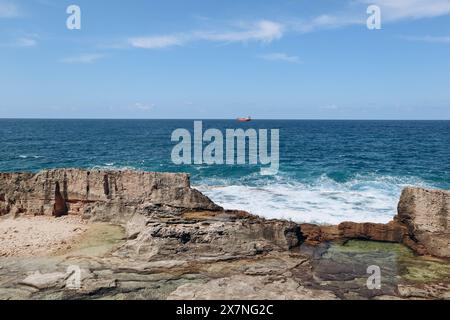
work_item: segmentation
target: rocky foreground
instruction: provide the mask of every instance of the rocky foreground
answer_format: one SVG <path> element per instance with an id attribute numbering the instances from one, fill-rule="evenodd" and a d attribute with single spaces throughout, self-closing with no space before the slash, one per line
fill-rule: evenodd
<path id="1" fill-rule="evenodd" d="M 51 250 L 59 244 L 49 240 L 46 253 L 34 252 L 32 256 L 22 253 L 0 256 L 0 299 L 295 299 L 450 299 L 450 232 L 448 228 L 450 209 L 450 192 L 409 188 L 405 189 L 400 200 L 398 214 L 390 224 L 360 224 L 348 222 L 335 226 L 322 226 L 264 219 L 239 211 L 225 211 L 192 187 L 186 174 L 153 173 L 125 171 L 119 172 L 72 170 L 48 170 L 37 174 L 25 173 L 1 173 L 0 181 L 0 226 L 10 224 L 12 219 L 60 219 L 67 216 L 80 218 L 88 224 L 74 244 L 64 250 Z M 381 270 L 381 289 L 370 289 L 367 285 L 369 266 L 379 266 Z M 56 239 L 59 231 L 49 225 L 48 234 Z"/>

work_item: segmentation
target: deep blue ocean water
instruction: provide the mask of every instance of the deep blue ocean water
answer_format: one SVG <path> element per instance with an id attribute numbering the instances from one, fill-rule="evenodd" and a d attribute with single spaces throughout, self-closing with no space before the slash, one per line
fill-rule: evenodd
<path id="1" fill-rule="evenodd" d="M 36 171 L 49 168 L 80 168 L 133 169 L 152 171 L 187 172 L 192 175 L 192 184 L 220 204 L 231 209 L 243 209 L 270 218 L 285 218 L 300 222 L 335 223 L 348 220 L 357 221 L 388 222 L 395 214 L 397 202 L 402 188 L 408 185 L 450 189 L 450 121 L 329 121 L 265 120 L 242 123 L 230 120 L 207 120 L 203 122 L 204 128 L 230 129 L 241 128 L 280 129 L 280 170 L 277 176 L 261 176 L 259 166 L 241 165 L 231 165 L 209 166 L 205 165 L 177 166 L 171 162 L 171 151 L 176 143 L 171 142 L 171 132 L 179 127 L 193 131 L 193 120 L 0 120 L 0 171 Z"/>

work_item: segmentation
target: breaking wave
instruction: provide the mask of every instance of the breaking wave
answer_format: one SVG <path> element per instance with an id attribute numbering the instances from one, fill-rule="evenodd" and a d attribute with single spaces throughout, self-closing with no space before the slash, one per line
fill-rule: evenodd
<path id="1" fill-rule="evenodd" d="M 419 179 L 414 178 L 383 176 L 356 176 L 355 178 L 342 183 L 334 180 L 325 175 L 309 182 L 303 182 L 282 178 L 275 182 L 261 182 L 250 185 L 240 184 L 235 184 L 226 185 L 231 182 L 226 180 L 221 181 L 215 180 L 215 184 L 211 184 L 211 180 L 196 187 L 218 204 L 228 209 L 241 209 L 269 219 L 285 219 L 300 223 L 337 224 L 345 221 L 362 222 L 387 223 L 395 216 L 398 201 L 402 189 L 407 185 L 431 187 Z"/>

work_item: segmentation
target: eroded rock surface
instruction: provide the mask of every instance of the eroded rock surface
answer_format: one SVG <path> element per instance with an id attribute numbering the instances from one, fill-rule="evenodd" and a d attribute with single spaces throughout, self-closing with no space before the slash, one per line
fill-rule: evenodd
<path id="1" fill-rule="evenodd" d="M 321 226 L 263 219 L 241 211 L 225 211 L 190 186 L 188 175 L 135 172 L 116 172 L 69 170 L 54 170 L 33 174 L 0 174 L 0 213 L 14 215 L 78 215 L 90 221 L 100 221 L 122 225 L 120 236 L 101 225 L 88 224 L 83 243 L 58 256 L 21 258 L 15 257 L 0 258 L 0 298 L 7 299 L 207 299 L 384 299 L 447 298 L 450 284 L 450 265 L 444 260 L 436 260 L 414 256 L 411 251 L 399 243 L 406 244 L 417 252 L 445 256 L 447 251 L 438 246 L 447 244 L 447 193 L 405 190 L 399 208 L 399 216 L 389 224 L 358 223 L 346 222 L 336 226 Z M 367 288 L 367 268 L 373 264 L 382 269 L 382 288 L 375 290 Z M 68 270 L 75 266 L 81 271 L 80 288 L 74 290 L 66 288 Z"/>
<path id="2" fill-rule="evenodd" d="M 127 223 L 127 233 L 130 239 L 119 251 L 122 255 L 130 258 L 150 261 L 154 259 L 170 259 L 175 256 L 179 259 L 190 260 L 194 259 L 211 260 L 225 260 L 241 258 L 276 251 L 286 251 L 300 246 L 301 242 L 299 228 L 295 223 L 284 221 L 267 221 L 243 212 L 227 211 L 176 212 L 150 206 L 145 213 L 140 213 L 138 218 L 130 221 L 137 221 L 137 226 L 132 223 Z M 146 226 L 137 233 L 140 226 Z"/>
<path id="3" fill-rule="evenodd" d="M 186 284 L 179 287 L 167 297 L 168 299 L 175 300 L 209 300 L 213 299 L 228 300 L 296 300 L 300 299 L 305 300 L 333 300 L 337 299 L 336 295 L 331 291 L 311 289 L 303 287 L 295 280 L 282 277 L 266 276 L 257 276 L 253 277 L 244 275 L 236 275 L 229 278 L 214 279 L 203 284 Z"/>
<path id="4" fill-rule="evenodd" d="M 418 188 L 406 188 L 403 192 L 398 207 L 398 213 L 397 220 L 406 226 L 411 237 L 416 244 L 423 247 L 427 253 L 436 256 L 450 258 L 450 191 L 433 190 L 429 190 Z"/>
<path id="5" fill-rule="evenodd" d="M 125 221 L 145 203 L 156 205 L 188 209 L 220 210 L 221 208 L 195 189 L 190 188 L 189 176 L 185 174 L 157 173 L 129 171 L 112 171 L 65 169 L 44 171 L 36 174 L 30 173 L 0 173 L 0 215 L 8 214 L 51 215 L 60 216 L 68 213 L 85 215 L 86 217 L 109 221 L 115 219 L 119 221 Z"/>

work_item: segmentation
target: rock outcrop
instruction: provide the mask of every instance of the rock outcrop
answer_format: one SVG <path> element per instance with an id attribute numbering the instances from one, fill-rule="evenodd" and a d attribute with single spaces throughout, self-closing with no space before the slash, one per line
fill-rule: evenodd
<path id="1" fill-rule="evenodd" d="M 196 210 L 222 210 L 219 206 L 215 205 L 211 200 L 190 186 L 189 176 L 185 174 L 159 173 L 127 171 L 110 171 L 67 169 L 44 171 L 36 174 L 30 173 L 0 173 L 0 215 L 9 214 L 50 215 L 59 216 L 67 214 L 79 214 L 99 220 L 105 219 L 109 221 L 115 219 L 126 220 L 144 204 Z"/>
<path id="2" fill-rule="evenodd" d="M 43 267 L 41 258 L 30 257 L 27 264 L 12 255 L 0 261 L 6 267 L 0 270 L 0 277 L 9 281 L 0 281 L 0 298 L 18 298 L 37 299 L 58 296 L 62 298 L 115 298 L 164 299 L 179 287 L 185 284 L 200 284 L 220 278 L 230 278 L 229 294 L 243 284 L 238 281 L 247 281 L 248 288 L 242 291 L 244 296 L 249 291 L 254 291 L 254 295 L 246 297 L 255 299 L 276 298 L 335 298 L 334 293 L 298 284 L 301 278 L 312 278 L 308 258 L 293 252 L 299 250 L 302 240 L 299 226 L 292 222 L 263 219 L 241 211 L 225 211 L 190 186 L 188 175 L 132 172 L 114 172 L 71 170 L 54 170 L 33 174 L 0 174 L 0 194 L 4 195 L 1 205 L 3 214 L 28 215 L 79 215 L 94 222 L 103 221 L 121 225 L 124 231 L 119 244 L 102 256 L 96 256 L 97 249 L 93 250 L 94 258 L 89 258 L 91 250 L 79 249 L 58 260 L 53 257 Z M 82 268 L 82 286 L 80 290 L 65 290 L 66 270 L 73 265 Z M 170 298 L 186 295 L 186 289 L 181 289 Z M 207 296 L 219 298 L 219 289 L 210 292 Z M 107 242 L 107 235 L 100 233 L 99 238 Z M 247 275 L 241 279 L 237 277 L 242 274 Z M 92 244 L 92 240 L 87 239 L 86 243 Z"/>
<path id="3" fill-rule="evenodd" d="M 131 236 L 144 242 L 141 233 L 145 230 L 148 239 L 177 239 L 183 242 L 205 243 L 205 238 L 231 242 L 237 239 L 268 239 L 285 248 L 295 247 L 301 242 L 313 245 L 332 241 L 343 242 L 353 239 L 399 243 L 405 244 L 420 254 L 428 254 L 440 257 L 450 257 L 450 233 L 448 227 L 450 219 L 450 191 L 435 191 L 416 188 L 407 188 L 403 191 L 398 208 L 398 216 L 389 224 L 362 223 L 344 222 L 337 226 L 321 226 L 309 224 L 296 224 L 279 221 L 267 221 L 242 212 L 226 212 L 198 191 L 190 187 L 189 176 L 185 174 L 67 169 L 61 169 L 32 173 L 0 173 L 0 215 L 10 214 L 51 215 L 58 217 L 68 214 L 77 214 L 89 219 L 127 224 L 127 231 Z M 199 212 L 204 211 L 204 219 L 216 221 L 226 225 L 210 224 L 206 229 Z M 186 219 L 186 211 L 191 211 L 190 219 Z M 170 223 L 161 225 L 161 221 Z"/>
<path id="4" fill-rule="evenodd" d="M 321 226 L 309 224 L 301 224 L 300 228 L 302 237 L 306 243 L 314 245 L 329 241 L 344 242 L 353 239 L 397 243 L 401 243 L 413 249 L 419 255 L 430 255 L 443 258 L 450 258 L 450 191 L 430 190 L 419 188 L 407 187 L 402 193 L 398 207 L 398 213 L 394 220 L 386 224 L 344 222 L 336 226 Z"/>
<path id="5" fill-rule="evenodd" d="M 322 226 L 264 219 L 242 211 L 227 211 L 216 205 L 212 201 L 190 186 L 189 177 L 184 174 L 155 173 L 124 171 L 120 172 L 70 169 L 45 171 L 36 174 L 28 173 L 0 174 L 0 215 L 78 215 L 93 221 L 102 221 L 120 225 L 120 237 L 108 240 L 107 231 L 95 232 L 104 243 L 92 251 L 80 249 L 58 259 L 28 258 L 27 263 L 14 257 L 0 258 L 0 294 L 0 298 L 16 298 L 37 299 L 58 297 L 62 299 L 92 298 L 131 299 L 342 299 L 439 297 L 446 298 L 450 281 L 450 267 L 433 257 L 416 257 L 406 248 L 396 243 L 405 244 L 421 254 L 449 257 L 448 209 L 450 192 L 408 188 L 403 192 L 397 218 L 387 224 L 345 222 L 335 226 Z M 367 266 L 378 265 L 383 269 L 383 289 L 372 290 L 367 287 Z M 80 266 L 82 277 L 80 290 L 66 290 L 67 267 Z M 426 280 L 426 286 L 415 283 L 422 278 Z M 87 235 L 94 224 L 87 223 Z M 87 238 L 86 243 L 92 245 L 92 239 Z M 429 284 L 430 273 L 434 280 Z"/>
<path id="6" fill-rule="evenodd" d="M 301 245 L 300 228 L 294 223 L 286 221 L 266 220 L 238 211 L 184 211 L 176 212 L 150 206 L 130 220 L 126 228 L 129 241 L 119 251 L 121 255 L 137 260 L 151 261 L 156 258 L 169 260 L 175 257 L 188 261 L 193 259 L 200 260 L 227 260 L 248 257 L 252 257 L 262 254 L 279 251 L 288 251 Z"/>
<path id="7" fill-rule="evenodd" d="M 365 223 L 344 222 L 336 226 L 323 226 L 308 224 L 300 224 L 300 230 L 305 242 L 313 245 L 331 241 L 343 242 L 354 239 L 359 240 L 378 241 L 383 242 L 402 243 L 407 241 L 408 235 L 407 227 L 395 221 L 393 221 L 387 224 Z"/>
<path id="8" fill-rule="evenodd" d="M 338 227 L 340 232 L 340 236 L 345 239 L 354 239 L 375 241 L 388 242 L 398 243 L 402 243 L 407 235 L 406 228 L 402 225 L 394 221 L 387 224 L 365 223 L 359 223 L 347 222 L 341 223 Z"/>
<path id="9" fill-rule="evenodd" d="M 255 255 L 261 253 L 294 248 L 301 244 L 300 227 L 294 223 L 286 221 L 267 220 L 239 211 L 225 211 L 198 191 L 190 187 L 189 175 L 183 174 L 159 173 L 124 171 L 108 171 L 68 169 L 44 171 L 36 174 L 22 173 L 0 174 L 0 192 L 4 201 L 0 202 L 2 214 L 51 215 L 58 217 L 68 214 L 81 216 L 92 221 L 100 221 L 118 223 L 125 226 L 128 242 L 120 252 L 124 256 L 140 260 L 151 260 L 153 256 L 172 258 L 176 254 L 191 259 L 195 257 L 220 257 L 224 259 Z"/>
<path id="10" fill-rule="evenodd" d="M 398 208 L 398 215 L 395 220 L 406 226 L 408 232 L 413 244 L 420 247 L 424 248 L 426 252 L 434 256 L 450 258 L 450 191 L 433 190 L 429 190 L 418 188 L 406 188 L 402 193 Z"/>

